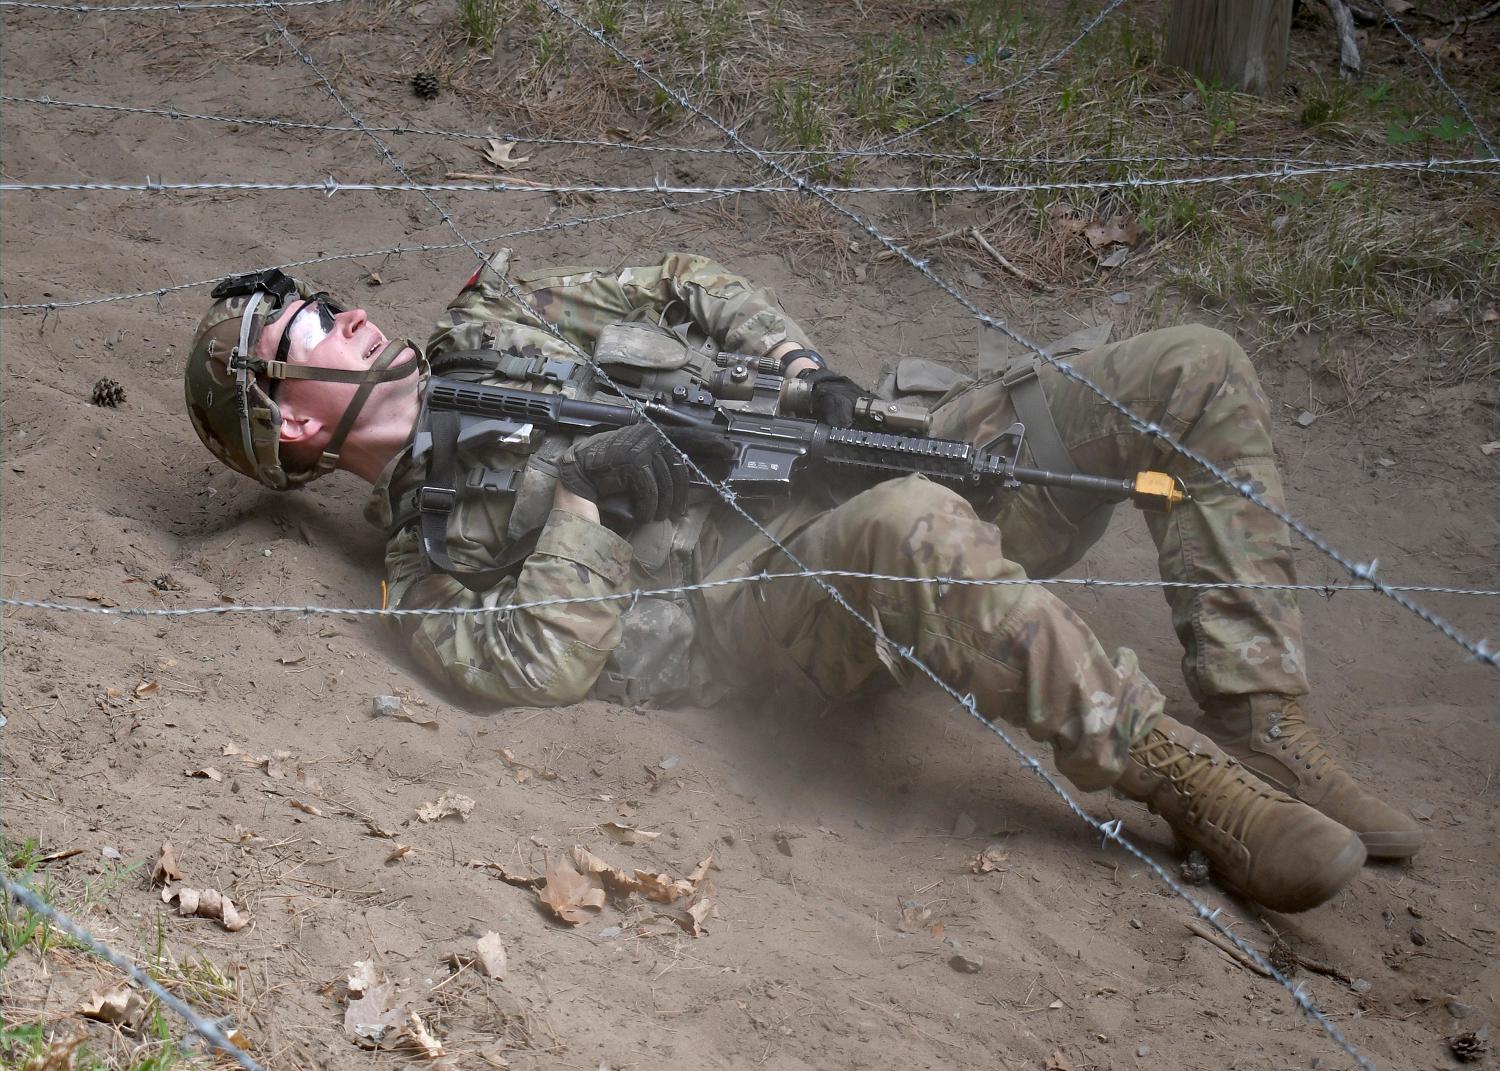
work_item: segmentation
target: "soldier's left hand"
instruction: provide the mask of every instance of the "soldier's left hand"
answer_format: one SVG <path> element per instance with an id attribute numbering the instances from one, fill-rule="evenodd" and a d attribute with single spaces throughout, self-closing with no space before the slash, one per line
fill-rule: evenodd
<path id="1" fill-rule="evenodd" d="M 811 385 L 811 404 L 812 414 L 819 422 L 838 427 L 847 427 L 854 423 L 856 404 L 862 399 L 874 397 L 871 393 L 844 376 L 826 369 L 808 369 L 797 376 Z"/>

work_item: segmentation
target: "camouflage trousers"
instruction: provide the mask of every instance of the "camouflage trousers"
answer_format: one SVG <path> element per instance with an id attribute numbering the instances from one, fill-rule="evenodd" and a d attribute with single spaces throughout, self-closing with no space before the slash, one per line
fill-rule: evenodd
<path id="1" fill-rule="evenodd" d="M 896 647 L 906 647 L 959 692 L 974 694 L 981 714 L 1022 726 L 1032 738 L 1053 745 L 1057 767 L 1084 790 L 1106 787 L 1119 777 L 1132 743 L 1147 732 L 1161 714 L 1164 699 L 1127 648 L 1108 654 L 1085 622 L 1045 587 L 1030 585 L 975 586 L 833 578 L 831 585 L 878 629 L 878 638 L 810 580 L 732 586 L 711 592 L 706 619 L 723 651 L 763 688 L 769 680 L 808 700 L 837 701 L 914 676 Z M 978 510 L 958 494 L 919 476 L 882 483 L 790 530 L 783 541 L 807 567 L 906 576 L 1017 579 L 1040 575 L 1087 534 L 1086 513 L 1060 508 L 1040 487 L 1008 492 Z M 1295 578 L 1286 526 L 1180 456 L 1140 433 L 1089 389 L 1044 366 L 1039 379 L 1061 436 L 1080 471 L 1122 477 L 1153 467 L 1183 478 L 1193 501 L 1167 514 L 1143 514 L 1158 551 L 1160 575 L 1168 580 L 1290 582 Z M 1268 404 L 1248 358 L 1230 337 L 1209 328 L 1186 326 L 1153 332 L 1068 359 L 1075 368 L 1131 409 L 1278 504 L 1284 495 L 1273 457 Z M 1289 592 L 1167 588 L 1166 592 L 1190 690 L 1198 698 L 1263 691 L 1306 693 L 1299 612 Z M 935 409 L 933 434 L 983 443 L 1016 419 L 1008 391 L 997 380 L 977 382 Z M 712 577 L 792 568 L 780 551 L 751 548 L 719 564 Z"/>

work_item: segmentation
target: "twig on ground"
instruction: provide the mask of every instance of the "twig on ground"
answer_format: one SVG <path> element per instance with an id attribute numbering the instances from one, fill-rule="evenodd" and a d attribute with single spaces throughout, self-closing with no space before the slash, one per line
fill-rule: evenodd
<path id="1" fill-rule="evenodd" d="M 1052 289 L 1048 284 L 1024 271 L 1007 259 L 986 240 L 977 228 L 970 228 L 968 234 L 983 250 L 992 256 L 1001 267 L 1017 278 L 1034 286 L 1043 291 L 1048 291 Z"/>
<path id="2" fill-rule="evenodd" d="M 1242 951 L 1225 939 L 1218 933 L 1197 919 L 1186 920 L 1186 925 L 1189 931 L 1213 945 L 1227 955 L 1240 966 L 1264 977 L 1271 977 L 1271 972 L 1261 964 L 1257 963 Z"/>

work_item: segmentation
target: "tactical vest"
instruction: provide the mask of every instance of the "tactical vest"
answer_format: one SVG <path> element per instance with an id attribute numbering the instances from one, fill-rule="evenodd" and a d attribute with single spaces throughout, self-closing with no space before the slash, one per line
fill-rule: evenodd
<path id="1" fill-rule="evenodd" d="M 489 589 L 506 577 L 517 575 L 535 546 L 551 510 L 559 463 L 573 436 L 455 413 L 429 413 L 424 406 L 412 448 L 412 462 L 427 473 L 424 484 L 402 497 L 394 527 L 419 522 L 431 564 L 477 592 Z M 591 692 L 597 698 L 628 704 L 702 690 L 705 682 L 694 679 L 693 620 L 687 595 L 680 593 L 634 599 L 622 615 L 622 637 Z M 680 385 L 704 387 L 716 370 L 717 347 L 685 326 L 673 329 L 633 319 L 603 329 L 594 348 L 594 361 L 626 392 L 643 399 Z M 587 400 L 598 391 L 599 380 L 593 368 L 581 360 L 489 350 L 453 351 L 431 358 L 432 375 L 509 386 Z M 677 588 L 696 579 L 694 555 L 715 498 L 708 489 L 698 489 L 684 518 L 641 524 L 627 535 L 634 554 L 634 582 L 643 589 Z M 507 549 L 501 559 L 483 568 L 462 568 L 449 555 L 450 521 L 459 502 L 467 509 L 482 509 L 488 523 L 505 532 Z"/>

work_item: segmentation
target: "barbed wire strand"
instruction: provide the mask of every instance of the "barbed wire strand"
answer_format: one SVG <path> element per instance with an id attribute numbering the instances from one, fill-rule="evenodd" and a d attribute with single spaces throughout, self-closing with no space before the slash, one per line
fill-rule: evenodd
<path id="1" fill-rule="evenodd" d="M 129 959 L 86 930 L 67 915 L 46 901 L 12 869 L 0 867 L 0 881 L 6 893 L 29 910 L 45 918 L 87 949 L 92 954 L 107 961 L 126 974 L 138 985 L 148 990 L 167 1007 L 188 1023 L 192 1030 L 215 1048 L 220 1050 L 247 1071 L 265 1071 L 245 1050 L 233 1044 L 214 1021 L 201 1016 Z"/>
<path id="2" fill-rule="evenodd" d="M 403 255 L 413 253 L 448 253 L 469 248 L 464 241 L 450 243 L 407 245 L 403 244 L 377 249 L 312 257 L 149 290 L 107 295 L 84 299 L 70 299 L 0 304 L 0 311 L 51 311 L 153 297 L 160 298 L 173 293 L 210 286 L 231 278 L 264 270 L 268 267 L 283 269 L 380 256 Z M 663 206 L 652 206 L 555 221 L 510 231 L 478 239 L 480 245 L 598 223 L 610 222 L 661 211 Z M 723 199 L 728 195 L 716 195 L 692 201 L 675 202 L 673 208 L 692 208 Z"/>
<path id="3" fill-rule="evenodd" d="M 964 295 L 954 284 L 936 274 L 925 260 L 921 260 L 858 213 L 833 199 L 828 188 L 807 181 L 743 141 L 735 130 L 648 71 L 640 60 L 626 53 L 604 35 L 561 8 L 554 0 L 539 0 L 544 6 L 604 47 L 684 108 L 707 120 L 764 167 L 789 180 L 865 230 L 872 237 L 954 299 L 978 321 L 1001 332 L 1070 379 L 1086 387 L 1142 433 L 1189 460 L 1242 497 L 1273 515 L 1356 578 L 1372 583 L 1376 589 L 1444 634 L 1478 660 L 1500 669 L 1500 650 L 1491 651 L 1486 640 L 1472 641 L 1448 621 L 1386 585 L 1374 575 L 1379 561 L 1355 562 L 1306 525 L 1259 493 L 1250 481 L 1238 481 L 1206 457 L 1171 436 L 1155 422 L 1145 420 L 1066 360 L 1060 359 L 1016 331 L 1005 321 L 989 314 Z"/>
<path id="4" fill-rule="evenodd" d="M 1220 912 L 1199 901 L 1174 880 L 1156 861 L 1122 836 L 1120 821 L 1100 822 L 1082 808 L 1065 788 L 1003 730 L 979 712 L 974 695 L 962 695 L 922 661 L 911 647 L 901 647 L 900 654 L 959 703 L 972 718 L 998 736 L 1017 757 L 1048 784 L 1070 810 L 1105 839 L 1117 842 L 1155 873 L 1170 888 L 1247 955 L 1260 962 L 1265 960 L 1218 919 Z M 722 500 L 756 529 L 796 567 L 807 572 L 807 566 L 738 502 L 733 491 L 709 477 L 688 454 L 678 448 L 635 398 L 624 394 L 639 419 L 653 427 L 689 470 L 716 490 Z M 1308 997 L 1303 984 L 1294 985 L 1267 962 L 1264 966 L 1292 995 L 1294 1000 L 1366 1071 L 1373 1071 L 1373 1066 L 1346 1040 Z M 613 386 L 613 380 L 597 362 L 539 313 L 531 301 L 507 278 L 504 283 L 515 299 L 533 312 L 539 323 L 593 369 L 602 382 Z M 838 605 L 878 638 L 881 634 L 877 626 L 853 606 L 836 588 L 820 577 L 813 581 Z M 727 134 L 728 129 L 655 77 L 650 78 L 695 113 L 706 117 Z M 548 0 L 541 2 L 580 29 L 590 30 Z M 638 60 L 625 56 L 599 33 L 595 38 L 632 63 L 644 75 Z M 445 215 L 445 220 L 458 234 L 456 225 Z M 736 134 L 730 139 L 742 145 Z M 391 159 L 392 166 L 399 168 L 399 163 Z M 334 89 L 324 77 L 331 93 Z"/>
<path id="5" fill-rule="evenodd" d="M 148 177 L 144 182 L 0 182 L 0 192 L 114 192 L 137 193 L 226 191 L 249 192 L 318 192 L 330 197 L 340 193 L 432 193 L 439 192 L 694 195 L 796 194 L 809 192 L 810 185 L 800 180 L 792 185 L 678 185 L 657 180 L 649 184 L 521 183 L 508 181 L 421 183 L 342 182 L 331 175 L 320 181 L 165 182 Z M 1500 162 L 1489 158 L 1430 158 L 1423 160 L 1353 162 L 1319 166 L 1284 165 L 1274 169 L 1213 175 L 1147 177 L 1136 175 L 1115 179 L 1006 183 L 985 182 L 871 185 L 816 185 L 825 195 L 1011 193 L 1126 189 L 1227 184 L 1259 180 L 1290 181 L 1323 175 L 1387 171 L 1437 173 L 1460 168 L 1500 177 Z"/>
<path id="6" fill-rule="evenodd" d="M 173 608 L 101 606 L 0 596 L 0 606 L 58 612 L 73 612 L 120 618 L 169 618 L 263 614 L 293 614 L 301 616 L 366 616 L 396 618 L 454 616 L 503 616 L 522 611 L 570 605 L 627 601 L 691 593 L 752 583 L 814 578 L 867 580 L 948 587 L 1062 586 L 1083 588 L 1294 591 L 1313 592 L 1328 598 L 1342 592 L 1376 592 L 1369 584 L 1329 583 L 1275 583 L 1220 581 L 1117 580 L 1088 578 L 971 578 L 947 576 L 919 577 L 845 570 L 821 569 L 784 572 L 768 571 L 668 587 L 589 596 L 561 596 L 500 606 L 399 608 L 347 607 L 281 604 L 233 604 Z M 1486 589 L 1409 585 L 1395 587 L 1399 590 L 1470 596 L 1500 596 L 1500 589 Z"/>
<path id="7" fill-rule="evenodd" d="M 1495 148 L 1488 139 L 1483 129 L 1471 111 L 1466 101 L 1444 75 L 1438 63 L 1407 30 L 1383 0 L 1373 0 L 1389 23 L 1406 41 L 1422 59 L 1438 83 L 1448 92 L 1470 124 L 1476 136 L 1492 158 L 1500 158 Z"/>
<path id="8" fill-rule="evenodd" d="M 1153 155 L 1149 154 L 1074 156 L 999 156 L 953 151 L 822 147 L 816 148 L 763 150 L 770 156 L 796 158 L 829 156 L 898 159 L 943 160 L 980 165 L 1054 168 L 1104 166 L 1127 164 L 1268 164 L 1337 165 L 1359 161 L 1279 155 L 1242 156 L 1209 154 L 1195 155 Z M 588 148 L 668 154 L 736 156 L 741 150 L 722 147 L 654 144 L 581 138 L 563 138 L 511 133 L 477 133 L 416 125 L 366 126 L 375 133 L 428 136 L 485 143 L 491 139 L 530 145 Z M 197 113 L 181 109 L 55 99 L 49 96 L 23 96 L 0 94 L 0 102 L 164 117 L 176 121 L 198 121 L 250 126 L 264 126 L 282 130 L 336 133 L 360 133 L 358 127 L 274 118 Z"/>
<path id="9" fill-rule="evenodd" d="M 257 9 L 263 5 L 257 0 L 214 0 L 210 2 L 187 2 L 153 3 L 134 5 L 105 5 L 44 3 L 31 0 L 0 0 L 0 7 L 7 7 L 77 13 L 120 14 L 165 11 L 185 12 L 198 10 Z M 285 7 L 310 7 L 344 2 L 344 0 L 285 0 Z"/>

